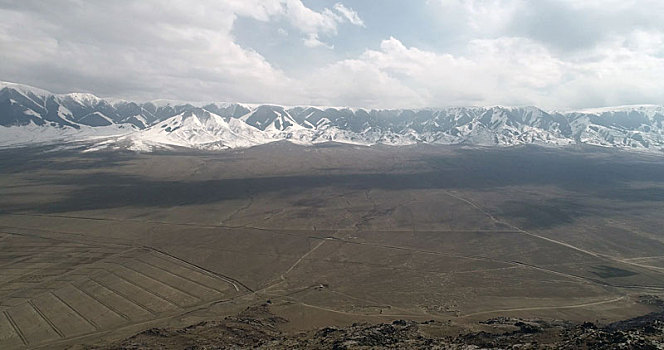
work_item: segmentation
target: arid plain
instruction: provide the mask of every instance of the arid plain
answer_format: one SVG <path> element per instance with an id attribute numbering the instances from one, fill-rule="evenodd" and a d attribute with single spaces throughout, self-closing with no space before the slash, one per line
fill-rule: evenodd
<path id="1" fill-rule="evenodd" d="M 289 320 L 283 327 L 291 332 L 360 321 L 437 320 L 449 325 L 449 331 L 477 328 L 477 322 L 496 316 L 610 322 L 655 312 L 655 306 L 641 302 L 645 296 L 664 296 L 664 164 L 662 156 L 586 147 L 561 149 L 535 147 L 473 148 L 443 146 L 373 147 L 332 144 L 304 147 L 284 142 L 247 149 L 213 153 L 169 152 L 146 154 L 27 148 L 0 151 L 0 349 L 31 347 L 53 348 L 113 341 L 154 326 L 180 327 L 206 320 L 215 320 L 269 300 L 271 311 Z"/>

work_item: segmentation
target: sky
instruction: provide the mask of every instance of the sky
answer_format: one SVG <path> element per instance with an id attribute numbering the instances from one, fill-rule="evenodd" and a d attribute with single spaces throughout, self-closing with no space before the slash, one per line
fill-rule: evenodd
<path id="1" fill-rule="evenodd" d="M 532 105 L 550 109 L 567 109 L 639 104 L 664 104 L 664 0 L 227 0 L 57 0 L 0 0 L 0 80 L 37 86 L 56 93 L 89 92 L 100 96 L 142 101 L 155 99 L 383 108 L 411 108 L 482 105 Z"/>

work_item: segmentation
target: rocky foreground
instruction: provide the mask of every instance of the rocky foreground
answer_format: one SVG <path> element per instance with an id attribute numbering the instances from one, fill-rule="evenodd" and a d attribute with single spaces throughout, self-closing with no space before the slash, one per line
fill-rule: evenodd
<path id="1" fill-rule="evenodd" d="M 251 307 L 236 316 L 230 316 L 220 321 L 204 322 L 180 329 L 155 328 L 147 330 L 118 343 L 92 349 L 242 349 L 380 349 L 384 348 L 399 349 L 664 349 L 664 312 L 654 313 L 637 318 L 608 325 L 600 326 L 590 323 L 577 324 L 561 321 L 527 320 L 501 317 L 484 321 L 482 325 L 493 331 L 472 332 L 455 336 L 444 336 L 442 330 L 448 325 L 437 321 L 416 322 L 401 320 L 380 324 L 355 324 L 344 328 L 330 327 L 298 334 L 285 334 L 278 327 L 288 321 L 271 313 L 267 303 L 259 306 Z"/>

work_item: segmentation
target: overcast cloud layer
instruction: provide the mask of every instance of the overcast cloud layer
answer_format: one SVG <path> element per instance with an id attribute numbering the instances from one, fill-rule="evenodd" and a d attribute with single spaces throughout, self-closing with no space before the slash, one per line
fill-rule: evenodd
<path id="1" fill-rule="evenodd" d="M 0 80 L 26 83 L 60 93 L 76 91 L 91 92 L 101 96 L 143 100 L 159 98 L 198 101 L 233 101 L 258 103 L 340 105 L 387 108 L 434 107 L 453 105 L 535 105 L 552 109 L 560 109 L 648 103 L 664 105 L 664 0 L 473 0 L 371 1 L 357 0 L 315 1 L 289 0 L 129 1 L 62 0 L 58 1 L 0 0 Z"/>

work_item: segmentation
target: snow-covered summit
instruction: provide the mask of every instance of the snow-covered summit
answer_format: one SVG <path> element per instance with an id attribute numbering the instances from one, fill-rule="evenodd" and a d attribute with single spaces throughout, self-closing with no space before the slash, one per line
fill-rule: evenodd
<path id="1" fill-rule="evenodd" d="M 653 105 L 622 106 L 559 112 L 548 112 L 534 106 L 516 107 L 505 106 L 404 109 L 389 110 L 336 107 L 262 105 L 235 103 L 191 103 L 167 100 L 144 102 L 108 99 L 85 93 L 53 94 L 48 91 L 20 84 L 0 82 L 0 146 L 31 144 L 30 140 L 59 143 L 83 140 L 94 143 L 93 148 L 126 148 L 140 150 L 175 147 L 203 149 L 222 149 L 251 146 L 281 140 L 305 144 L 333 141 L 369 145 L 377 143 L 395 145 L 423 143 L 507 146 L 525 144 L 558 145 L 583 144 L 661 152 L 664 148 L 664 106 Z M 106 136 L 106 140 L 90 139 L 89 135 Z"/>

